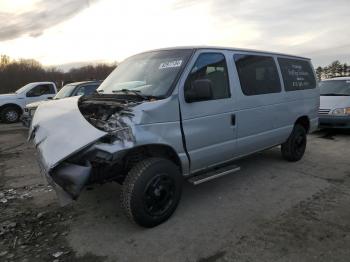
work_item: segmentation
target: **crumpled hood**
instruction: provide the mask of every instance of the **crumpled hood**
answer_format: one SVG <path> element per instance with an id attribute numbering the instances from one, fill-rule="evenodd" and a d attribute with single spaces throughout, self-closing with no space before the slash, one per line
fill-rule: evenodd
<path id="1" fill-rule="evenodd" d="M 350 107 L 350 96 L 320 96 L 320 108 L 323 109 L 332 109 L 341 108 Z"/>
<path id="2" fill-rule="evenodd" d="M 29 134 L 29 139 L 32 139 L 39 152 L 42 164 L 47 172 L 64 160 L 78 151 L 90 145 L 107 134 L 107 133 L 97 129 L 88 122 L 80 112 L 78 105 L 79 96 L 63 99 L 50 101 L 49 103 L 42 103 L 38 108 L 34 116 Z"/>

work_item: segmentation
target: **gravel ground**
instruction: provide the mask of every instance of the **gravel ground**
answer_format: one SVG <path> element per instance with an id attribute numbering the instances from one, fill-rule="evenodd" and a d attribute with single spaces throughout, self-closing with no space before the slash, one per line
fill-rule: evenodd
<path id="1" fill-rule="evenodd" d="M 169 221 L 153 229 L 144 229 L 130 223 L 123 214 L 119 206 L 120 185 L 116 184 L 97 185 L 84 191 L 78 201 L 67 207 L 59 207 L 54 192 L 39 173 L 34 148 L 26 142 L 27 131 L 18 124 L 12 125 L 0 124 L 0 261 L 194 261 L 335 261 L 349 261 L 350 253 L 350 132 L 321 131 L 310 135 L 306 155 L 302 160 L 296 163 L 289 163 L 281 160 L 279 147 L 259 153 L 237 162 L 243 168 L 240 172 L 195 187 L 189 184 L 185 184 L 183 196 L 177 211 Z"/>

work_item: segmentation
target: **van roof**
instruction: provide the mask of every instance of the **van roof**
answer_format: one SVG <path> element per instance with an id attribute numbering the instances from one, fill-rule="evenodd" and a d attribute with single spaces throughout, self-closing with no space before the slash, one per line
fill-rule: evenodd
<path id="1" fill-rule="evenodd" d="M 204 49 L 226 50 L 232 51 L 251 52 L 265 54 L 277 55 L 284 56 L 288 56 L 288 57 L 301 59 L 312 60 L 310 59 L 311 58 L 294 55 L 287 54 L 283 53 L 266 51 L 250 49 L 240 48 L 231 47 L 215 46 L 208 46 L 202 45 L 204 46 L 188 46 L 170 47 L 157 49 L 153 50 L 149 50 L 148 52 L 153 51 L 165 50 L 184 49 L 191 49 L 195 50 Z"/>

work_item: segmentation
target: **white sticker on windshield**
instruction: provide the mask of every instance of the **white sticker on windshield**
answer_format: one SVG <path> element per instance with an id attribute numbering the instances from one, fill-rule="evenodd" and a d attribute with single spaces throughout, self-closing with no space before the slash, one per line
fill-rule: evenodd
<path id="1" fill-rule="evenodd" d="M 177 61 L 173 61 L 165 62 L 160 64 L 159 69 L 173 68 L 180 67 L 182 63 L 182 60 L 175 60 Z"/>

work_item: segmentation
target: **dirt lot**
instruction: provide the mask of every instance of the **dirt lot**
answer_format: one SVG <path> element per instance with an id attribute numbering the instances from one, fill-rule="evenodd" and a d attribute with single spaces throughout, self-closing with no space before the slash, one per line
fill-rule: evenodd
<path id="1" fill-rule="evenodd" d="M 31 145 L 26 143 L 27 131 L 19 125 L 0 125 L 0 261 L 181 261 L 321 261 L 350 261 L 350 133 L 318 132 L 310 136 L 307 152 L 302 161 L 295 163 L 289 163 L 282 160 L 278 148 L 265 151 L 238 162 L 242 168 L 240 172 L 196 187 L 186 184 L 181 202 L 178 209 L 169 221 L 153 229 L 144 229 L 130 223 L 122 213 L 119 206 L 119 196 L 120 186 L 116 184 L 99 185 L 84 191 L 79 200 L 71 206 L 62 208 L 58 206 L 54 193 L 40 174 L 36 162 L 35 151 Z"/>

